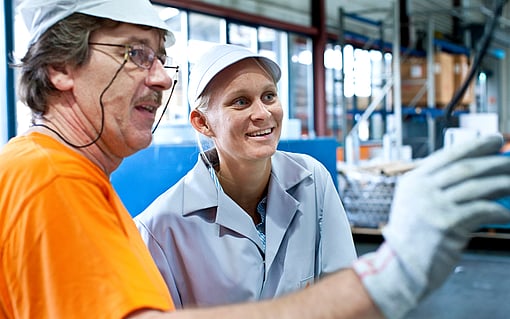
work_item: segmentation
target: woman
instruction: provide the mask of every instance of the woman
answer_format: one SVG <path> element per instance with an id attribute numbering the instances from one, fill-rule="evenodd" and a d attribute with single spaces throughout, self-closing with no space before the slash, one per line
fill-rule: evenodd
<path id="1" fill-rule="evenodd" d="M 350 226 L 331 176 L 322 164 L 308 155 L 276 151 L 282 127 L 283 110 L 277 94 L 277 83 L 280 77 L 280 69 L 276 63 L 239 46 L 219 44 L 204 54 L 191 71 L 188 97 L 191 106 L 190 121 L 195 130 L 213 141 L 214 147 L 202 153 L 193 169 L 176 184 L 159 197 L 142 213 L 136 217 L 138 227 L 167 283 L 177 307 L 205 306 L 271 298 L 308 286 L 320 277 L 339 269 L 349 267 L 356 257 Z"/>

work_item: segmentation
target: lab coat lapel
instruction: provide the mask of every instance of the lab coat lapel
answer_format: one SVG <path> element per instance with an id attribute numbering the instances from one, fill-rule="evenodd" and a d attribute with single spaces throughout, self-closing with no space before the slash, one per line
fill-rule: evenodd
<path id="1" fill-rule="evenodd" d="M 275 260 L 279 249 L 286 233 L 299 207 L 299 202 L 297 201 L 282 188 L 280 184 L 271 182 L 270 187 L 271 198 L 274 196 L 274 200 L 269 199 L 267 206 L 267 211 L 270 214 L 266 214 L 266 250 L 265 254 L 266 262 L 266 274 Z"/>
<path id="2" fill-rule="evenodd" d="M 200 157 L 195 166 L 185 177 L 185 188 L 183 192 L 183 215 L 185 215 L 209 208 L 216 207 L 216 214 L 215 221 L 219 226 L 219 236 L 223 236 L 226 230 L 221 228 L 223 227 L 250 239 L 261 249 L 257 231 L 250 217 L 231 199 L 224 193 L 216 187 L 204 162 Z"/>
<path id="3" fill-rule="evenodd" d="M 268 191 L 268 197 L 266 221 L 266 275 L 274 261 L 286 233 L 299 207 L 299 201 L 292 196 L 291 189 L 307 178 L 311 176 L 311 172 L 284 153 L 278 150 L 272 157 L 272 170 L 270 183 Z M 182 203 L 184 215 L 197 211 L 213 207 L 218 207 L 215 222 L 221 226 L 237 233 L 251 240 L 261 249 L 257 231 L 251 219 L 237 204 L 221 191 L 217 189 L 209 175 L 209 171 L 200 157 L 195 166 L 185 178 L 185 189 Z M 223 230 L 220 226 L 220 236 Z"/>
<path id="4" fill-rule="evenodd" d="M 262 251 L 260 240 L 254 224 L 251 218 L 242 208 L 223 192 L 218 192 L 218 204 L 219 202 L 216 218 L 216 223 L 221 226 L 237 233 L 249 239 L 257 245 Z M 225 230 L 220 227 L 220 236 L 224 234 Z"/>
<path id="5" fill-rule="evenodd" d="M 268 191 L 268 198 L 266 220 L 266 276 L 275 260 L 285 235 L 298 211 L 300 202 L 292 196 L 291 189 L 308 177 L 311 176 L 311 172 L 289 157 L 283 152 L 276 152 L 272 158 L 272 174 Z"/>
<path id="6" fill-rule="evenodd" d="M 183 215 L 185 215 L 208 208 L 214 207 L 218 205 L 218 192 L 206 166 L 200 157 L 192 170 L 190 170 L 184 178 L 184 185 L 182 203 L 182 209 Z"/>

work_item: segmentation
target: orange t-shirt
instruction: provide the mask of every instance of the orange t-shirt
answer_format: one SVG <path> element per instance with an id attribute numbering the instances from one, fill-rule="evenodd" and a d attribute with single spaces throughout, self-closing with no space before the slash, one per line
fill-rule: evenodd
<path id="1" fill-rule="evenodd" d="M 0 153 L 0 318 L 121 318 L 134 310 L 145 308 L 173 310 L 174 306 L 165 284 L 130 216 L 114 190 L 107 175 L 88 159 L 51 138 L 41 134 L 33 133 L 27 136 L 14 137 Z M 144 185 L 132 185 L 139 188 Z"/>

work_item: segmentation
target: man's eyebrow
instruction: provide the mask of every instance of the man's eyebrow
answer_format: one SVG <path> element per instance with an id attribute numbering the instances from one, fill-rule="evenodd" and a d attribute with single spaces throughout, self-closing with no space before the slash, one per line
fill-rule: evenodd
<path id="1" fill-rule="evenodd" d="M 134 36 L 132 36 L 128 38 L 127 37 L 126 41 L 131 44 L 135 43 L 138 44 L 142 44 L 147 45 L 149 44 L 149 40 L 146 38 L 141 38 Z"/>
<path id="2" fill-rule="evenodd" d="M 146 38 L 140 38 L 135 36 L 131 36 L 126 40 L 128 43 L 129 44 L 142 44 L 150 47 L 158 54 L 166 54 L 166 50 L 164 46 L 159 46 L 155 48 L 149 45 L 150 40 Z"/>

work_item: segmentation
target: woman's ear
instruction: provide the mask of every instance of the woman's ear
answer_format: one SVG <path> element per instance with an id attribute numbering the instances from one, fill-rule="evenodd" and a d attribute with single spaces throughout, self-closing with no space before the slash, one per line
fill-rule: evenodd
<path id="1" fill-rule="evenodd" d="M 72 72 L 70 70 L 68 66 L 63 64 L 62 66 L 57 65 L 53 65 L 48 67 L 48 73 L 49 79 L 55 88 L 61 91 L 66 91 L 72 88 L 74 84 L 74 80 L 72 76 Z"/>
<path id="2" fill-rule="evenodd" d="M 207 123 L 207 120 L 203 113 L 196 109 L 193 109 L 190 113 L 190 122 L 193 127 L 199 132 L 208 137 L 212 137 L 213 136 L 213 132 L 212 131 L 209 127 Z"/>

